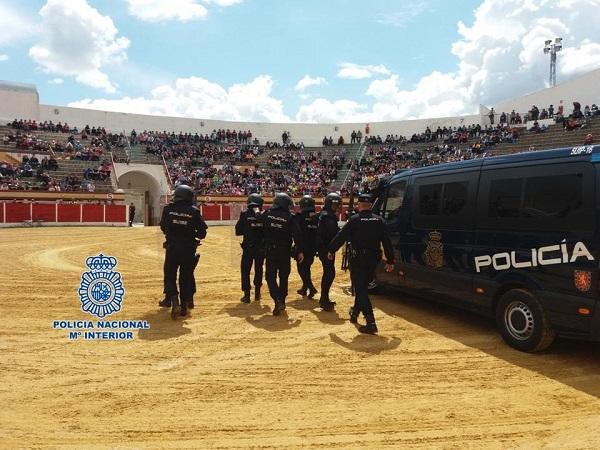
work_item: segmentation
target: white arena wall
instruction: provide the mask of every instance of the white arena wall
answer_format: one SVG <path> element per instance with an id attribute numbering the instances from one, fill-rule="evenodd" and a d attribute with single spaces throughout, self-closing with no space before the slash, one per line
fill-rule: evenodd
<path id="1" fill-rule="evenodd" d="M 531 109 L 532 105 L 536 105 L 541 110 L 552 104 L 556 111 L 561 100 L 563 101 L 565 114 L 571 114 L 573 107 L 572 103 L 575 101 L 581 102 L 582 110 L 587 103 L 590 107 L 593 103 L 600 104 L 600 68 L 577 78 L 558 85 L 554 87 L 541 90 L 533 93 L 509 100 L 498 103 L 494 105 L 495 113 L 500 114 L 503 112 L 510 113 L 513 109 L 518 112 L 522 113 Z"/>
<path id="2" fill-rule="evenodd" d="M 344 137 L 346 143 L 350 143 L 350 136 L 353 130 L 361 130 L 364 136 L 367 123 L 321 124 L 291 123 L 239 122 L 146 115 L 92 110 L 50 105 L 40 105 L 39 121 L 48 120 L 66 122 L 79 128 L 86 125 L 102 126 L 112 132 L 121 131 L 129 132 L 133 129 L 139 132 L 145 130 L 158 130 L 192 132 L 208 134 L 217 129 L 248 130 L 263 144 L 268 141 L 281 142 L 282 131 L 288 131 L 291 135 L 292 141 L 297 143 L 302 142 L 307 146 L 320 146 L 324 136 L 331 136 L 336 144 L 340 135 Z M 389 133 L 408 136 L 425 131 L 426 127 L 435 128 L 439 126 L 456 126 L 482 123 L 480 114 L 455 117 L 369 123 L 370 135 L 380 135 L 384 138 Z"/>
<path id="3" fill-rule="evenodd" d="M 297 143 L 301 141 L 307 146 L 320 146 L 324 136 L 331 136 L 336 144 L 340 134 L 348 144 L 352 130 L 361 130 L 365 136 L 366 123 L 330 123 L 326 124 L 288 123 L 239 122 L 194 118 L 186 118 L 124 113 L 39 104 L 38 94 L 35 86 L 9 82 L 0 82 L 0 120 L 7 121 L 17 118 L 28 118 L 40 121 L 48 120 L 66 122 L 79 128 L 88 124 L 92 126 L 101 126 L 112 132 L 154 130 L 193 132 L 210 134 L 213 129 L 250 130 L 261 143 L 268 141 L 281 142 L 281 135 L 284 130 L 290 132 L 292 141 Z M 573 101 L 579 101 L 583 104 L 596 102 L 600 104 L 600 68 L 568 82 L 520 97 L 495 104 L 494 109 L 499 115 L 502 111 L 509 112 L 513 109 L 521 113 L 528 111 L 534 103 L 541 109 L 553 103 L 556 107 L 562 99 L 567 113 L 571 111 Z M 388 133 L 407 136 L 424 131 L 428 125 L 432 130 L 440 126 L 455 126 L 475 124 L 488 125 L 487 108 L 482 105 L 478 114 L 453 117 L 369 123 L 370 135 L 380 135 L 384 138 Z"/>

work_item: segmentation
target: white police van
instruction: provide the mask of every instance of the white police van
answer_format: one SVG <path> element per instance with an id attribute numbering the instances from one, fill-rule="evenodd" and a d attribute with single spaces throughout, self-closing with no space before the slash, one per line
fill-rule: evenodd
<path id="1" fill-rule="evenodd" d="M 600 201 L 600 146 L 584 146 L 479 159 L 400 171 L 379 186 L 374 211 L 387 219 L 395 249 L 396 270 L 388 275 L 380 266 L 374 284 L 408 289 L 423 296 L 493 316 L 505 341 L 514 348 L 524 351 L 539 351 L 549 346 L 557 335 L 598 340 L 600 336 L 600 289 L 599 276 L 600 240 L 599 223 Z"/>

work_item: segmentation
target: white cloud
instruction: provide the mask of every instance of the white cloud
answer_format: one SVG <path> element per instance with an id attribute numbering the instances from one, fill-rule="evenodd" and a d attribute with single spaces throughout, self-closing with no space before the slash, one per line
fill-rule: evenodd
<path id="1" fill-rule="evenodd" d="M 7 61 L 9 58 L 9 56 L 5 54 L 0 54 L 0 62 Z"/>
<path id="2" fill-rule="evenodd" d="M 310 122 L 335 120 L 340 117 L 346 117 L 348 121 L 357 122 L 452 116 L 477 112 L 479 104 L 489 105 L 547 87 L 549 59 L 542 51 L 545 39 L 563 38 L 563 49 L 558 55 L 558 69 L 557 78 L 560 83 L 600 67 L 600 36 L 596 28 L 600 20 L 600 0 L 485 0 L 475 11 L 472 25 L 458 24 L 460 39 L 452 45 L 452 52 L 458 59 L 456 71 L 445 73 L 435 71 L 421 78 L 412 89 L 401 88 L 398 75 L 388 73 L 386 78 L 372 80 L 365 93 L 373 100 L 370 110 L 355 108 L 349 113 L 343 109 L 348 106 L 341 101 L 331 102 L 321 99 L 300 107 L 296 119 Z M 348 74 L 366 77 L 373 73 L 351 67 Z"/>
<path id="3" fill-rule="evenodd" d="M 14 10 L 7 5 L 0 3 L 0 46 L 8 45 L 22 41 L 23 38 L 29 36 L 35 31 L 35 27 L 33 24 L 31 19 L 24 16 L 19 12 Z"/>
<path id="4" fill-rule="evenodd" d="M 296 116 L 296 121 L 300 122 L 323 123 L 362 122 L 367 116 L 363 111 L 367 109 L 367 105 L 361 104 L 351 100 L 345 100 L 331 101 L 322 98 L 318 98 L 308 105 L 302 105 L 299 110 Z"/>
<path id="5" fill-rule="evenodd" d="M 64 83 L 64 80 L 61 78 L 57 78 L 59 77 L 55 78 L 54 78 L 48 81 L 49 84 L 58 85 L 60 85 Z"/>
<path id="6" fill-rule="evenodd" d="M 393 26 L 399 28 L 403 28 L 420 16 L 428 12 L 434 12 L 434 10 L 428 1 L 411 1 L 413 2 L 408 2 L 401 5 L 394 12 L 378 15 L 376 21 L 381 24 Z"/>
<path id="7" fill-rule="evenodd" d="M 283 103 L 270 95 L 274 83 L 271 77 L 267 75 L 260 75 L 250 82 L 245 84 L 235 84 L 226 88 L 200 77 L 178 78 L 173 85 L 168 84 L 159 86 L 152 90 L 149 97 L 126 97 L 119 99 L 86 99 L 71 103 L 67 106 L 93 109 L 145 114 L 241 121 L 280 122 L 289 122 L 289 118 L 283 113 Z"/>
<path id="8" fill-rule="evenodd" d="M 29 55 L 46 73 L 64 76 L 72 76 L 80 83 L 104 90 L 109 93 L 115 92 L 117 87 L 102 70 L 104 66 L 125 61 L 127 58 L 126 51 L 130 43 L 126 37 L 117 37 L 118 31 L 110 17 L 102 15 L 85 0 L 49 0 L 40 11 L 41 21 L 39 42 L 29 49 Z"/>
<path id="9" fill-rule="evenodd" d="M 314 77 L 316 78 L 311 77 L 307 74 L 300 80 L 298 82 L 295 87 L 296 91 L 302 92 L 309 87 L 312 86 L 326 85 L 327 83 L 326 79 L 322 77 Z"/>
<path id="10" fill-rule="evenodd" d="M 241 3 L 243 1 L 241 0 L 202 0 L 204 3 L 209 4 L 216 4 L 217 6 L 226 7 Z"/>
<path id="11" fill-rule="evenodd" d="M 199 19 L 204 19 L 208 13 L 206 7 L 193 0 L 127 0 L 129 6 L 128 8 L 129 14 L 143 21 L 152 22 L 158 22 L 168 20 L 178 20 L 184 22 Z"/>
<path id="12" fill-rule="evenodd" d="M 371 78 L 377 75 L 390 75 L 391 72 L 383 65 L 360 65 L 352 63 L 345 62 L 338 64 L 340 68 L 337 75 L 339 78 L 356 79 L 360 79 Z"/>

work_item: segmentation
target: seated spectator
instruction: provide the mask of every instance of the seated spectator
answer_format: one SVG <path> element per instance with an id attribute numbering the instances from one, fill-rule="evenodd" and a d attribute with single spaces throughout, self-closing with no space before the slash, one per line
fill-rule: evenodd
<path id="1" fill-rule="evenodd" d="M 585 138 L 584 143 L 584 145 L 590 145 L 594 143 L 594 139 L 592 133 L 588 133 Z"/>

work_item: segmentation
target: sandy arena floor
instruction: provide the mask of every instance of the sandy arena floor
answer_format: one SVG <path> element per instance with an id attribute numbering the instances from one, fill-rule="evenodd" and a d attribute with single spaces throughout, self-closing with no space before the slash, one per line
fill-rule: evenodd
<path id="1" fill-rule="evenodd" d="M 491 321 L 446 307 L 393 294 L 374 298 L 380 336 L 361 336 L 346 319 L 351 298 L 343 293 L 349 277 L 339 272 L 332 297 L 339 303 L 337 313 L 322 313 L 315 301 L 297 297 L 298 277 L 293 269 L 286 316 L 272 317 L 270 298 L 247 306 L 239 302 L 238 246 L 231 227 L 211 227 L 197 272 L 198 292 L 192 318 L 174 322 L 157 304 L 162 292 L 162 239 L 159 229 L 44 228 L 0 230 L 0 334 L 0 448 L 291 448 L 474 448 L 600 448 L 600 349 L 598 344 L 560 340 L 547 353 L 535 355 L 519 353 L 504 345 Z M 110 319 L 148 319 L 152 329 L 137 332 L 134 342 L 69 341 L 66 331 L 52 329 L 52 320 L 96 319 L 80 310 L 77 292 L 86 257 L 101 252 L 118 257 L 126 291 L 123 310 Z"/>

